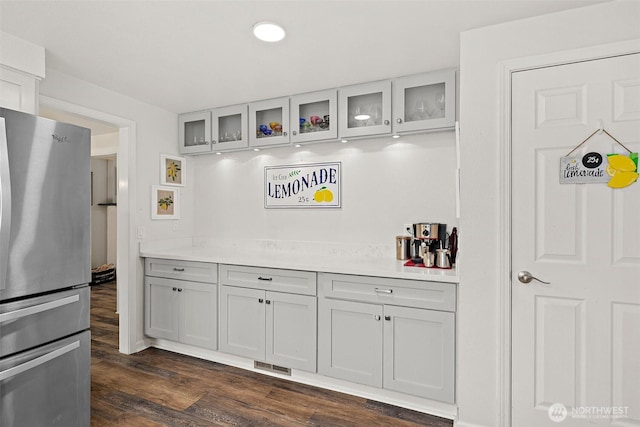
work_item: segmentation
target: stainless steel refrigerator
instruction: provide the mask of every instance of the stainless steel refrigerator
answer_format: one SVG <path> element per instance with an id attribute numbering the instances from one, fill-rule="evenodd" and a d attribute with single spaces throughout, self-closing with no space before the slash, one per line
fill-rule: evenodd
<path id="1" fill-rule="evenodd" d="M 91 272 L 90 267 L 90 130 L 57 122 L 0 107 L 0 427 L 42 426 L 90 426 L 90 342 L 89 321 Z"/>

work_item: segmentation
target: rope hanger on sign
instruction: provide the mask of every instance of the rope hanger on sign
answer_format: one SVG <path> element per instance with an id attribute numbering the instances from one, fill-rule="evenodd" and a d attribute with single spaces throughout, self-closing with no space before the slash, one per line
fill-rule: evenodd
<path id="1" fill-rule="evenodd" d="M 568 153 L 567 153 L 565 157 L 569 156 L 570 155 L 576 150 L 588 141 L 595 135 L 600 132 L 603 132 L 612 139 L 618 144 L 624 148 L 628 153 L 633 153 L 628 148 L 617 139 L 608 132 L 602 127 L 601 127 L 595 131 L 574 148 Z"/>

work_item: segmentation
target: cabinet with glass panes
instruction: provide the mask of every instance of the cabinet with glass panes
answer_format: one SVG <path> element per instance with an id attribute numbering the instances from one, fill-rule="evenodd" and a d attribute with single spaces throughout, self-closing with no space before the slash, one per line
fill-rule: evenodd
<path id="1" fill-rule="evenodd" d="M 372 136 L 390 134 L 392 130 L 391 123 L 391 80 L 376 82 L 345 87 L 338 90 L 339 103 L 338 130 L 340 138 Z"/>
<path id="2" fill-rule="evenodd" d="M 280 146 L 290 144 L 289 131 L 289 97 L 280 98 L 254 102 L 249 104 L 249 146 L 255 148 L 273 146 Z"/>
<path id="3" fill-rule="evenodd" d="M 290 122 L 292 127 L 290 139 L 292 143 L 324 142 L 323 141 L 337 140 L 337 89 L 321 91 L 293 96 L 290 99 L 291 118 Z"/>
<path id="4" fill-rule="evenodd" d="M 206 153 L 211 151 L 211 115 L 210 111 L 197 112 L 178 115 L 179 143 L 179 150 L 180 154 L 189 154 Z"/>
<path id="5" fill-rule="evenodd" d="M 455 126 L 456 104 L 456 70 L 444 70 L 398 78 L 393 81 L 393 133 L 414 132 L 451 128 Z"/>
<path id="6" fill-rule="evenodd" d="M 212 110 L 212 127 L 213 143 L 212 150 L 215 152 L 222 152 L 236 150 L 245 148 L 249 146 L 248 129 L 248 107 L 246 103 L 239 105 L 224 107 Z"/>

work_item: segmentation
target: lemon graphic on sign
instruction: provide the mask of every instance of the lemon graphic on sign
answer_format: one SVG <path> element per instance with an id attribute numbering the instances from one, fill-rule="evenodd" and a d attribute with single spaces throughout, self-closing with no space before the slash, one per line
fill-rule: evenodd
<path id="1" fill-rule="evenodd" d="M 607 185 L 612 188 L 624 188 L 634 183 L 638 178 L 637 167 L 636 163 L 631 157 L 619 154 L 617 154 L 608 156 L 608 165 L 606 169 L 607 174 L 611 177 Z"/>
<path id="2" fill-rule="evenodd" d="M 316 191 L 313 198 L 313 200 L 319 203 L 324 202 L 330 203 L 333 199 L 333 194 L 330 190 L 325 187 L 322 187 L 322 188 Z"/>

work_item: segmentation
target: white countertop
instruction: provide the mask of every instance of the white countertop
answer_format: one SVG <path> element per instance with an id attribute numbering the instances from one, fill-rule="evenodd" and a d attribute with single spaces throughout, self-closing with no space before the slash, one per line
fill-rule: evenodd
<path id="1" fill-rule="evenodd" d="M 184 240 L 172 242 L 146 242 L 140 244 L 140 256 L 145 257 L 239 265 L 344 274 L 443 282 L 457 284 L 459 280 L 456 270 L 418 267 L 404 267 L 405 261 L 396 260 L 393 253 L 386 248 L 370 247 L 359 250 L 352 246 L 335 244 L 331 245 L 308 242 L 291 242 L 257 241 L 253 244 L 224 244 L 224 242 L 199 242 L 195 245 L 186 245 Z"/>

